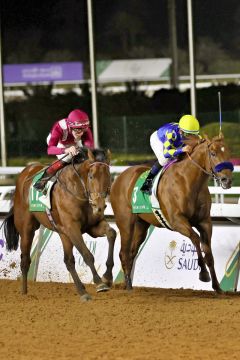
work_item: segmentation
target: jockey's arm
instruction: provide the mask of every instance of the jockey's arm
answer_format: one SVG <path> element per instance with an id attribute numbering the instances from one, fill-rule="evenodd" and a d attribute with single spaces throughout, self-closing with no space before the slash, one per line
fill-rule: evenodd
<path id="1" fill-rule="evenodd" d="M 59 140 L 61 137 L 62 133 L 61 129 L 57 126 L 55 126 L 52 130 L 50 134 L 50 137 L 48 141 L 48 147 L 47 151 L 48 155 L 60 155 L 65 153 L 65 150 L 66 149 L 57 147 Z"/>
<path id="2" fill-rule="evenodd" d="M 163 153 L 165 158 L 172 158 L 177 156 L 184 152 L 182 148 L 177 148 L 179 149 L 173 148 L 169 149 L 164 149 Z"/>
<path id="3" fill-rule="evenodd" d="M 90 128 L 88 128 L 84 133 L 82 137 L 82 139 L 83 145 L 87 147 L 92 149 L 93 147 L 94 149 L 94 142 L 92 132 Z"/>
<path id="4" fill-rule="evenodd" d="M 165 158 L 172 158 L 177 156 L 183 153 L 184 152 L 182 147 L 175 148 L 177 147 L 174 146 L 174 142 L 176 139 L 176 133 L 174 132 L 167 132 L 166 135 L 166 139 L 163 144 L 163 153 Z"/>

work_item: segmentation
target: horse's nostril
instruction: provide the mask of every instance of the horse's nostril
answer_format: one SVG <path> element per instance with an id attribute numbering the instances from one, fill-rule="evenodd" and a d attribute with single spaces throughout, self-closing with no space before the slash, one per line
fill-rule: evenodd
<path id="1" fill-rule="evenodd" d="M 232 182 L 231 178 L 225 177 L 221 177 L 221 186 L 225 189 L 227 189 L 231 187 L 232 183 Z"/>

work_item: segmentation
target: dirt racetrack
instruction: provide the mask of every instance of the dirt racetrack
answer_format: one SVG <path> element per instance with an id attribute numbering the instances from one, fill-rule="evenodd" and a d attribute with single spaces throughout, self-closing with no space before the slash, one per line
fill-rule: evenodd
<path id="1" fill-rule="evenodd" d="M 240 349 L 239 335 L 240 329 L 240 297 L 227 295 L 219 296 L 212 292 L 202 291 L 142 288 L 136 288 L 130 293 L 116 288 L 107 293 L 96 294 L 93 286 L 87 286 L 89 293 L 93 296 L 93 300 L 87 303 L 81 303 L 73 284 L 51 283 L 29 283 L 29 293 L 25 297 L 20 294 L 20 281 L 0 280 L 0 312 L 1 316 L 0 339 L 0 360 L 61 360 L 70 359 L 89 360 L 152 359 L 205 359 L 239 359 Z"/>

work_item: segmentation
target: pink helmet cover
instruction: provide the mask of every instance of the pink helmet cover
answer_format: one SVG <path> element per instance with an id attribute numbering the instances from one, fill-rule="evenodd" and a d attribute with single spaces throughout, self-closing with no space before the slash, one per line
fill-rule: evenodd
<path id="1" fill-rule="evenodd" d="M 78 109 L 74 109 L 76 110 L 71 111 L 68 116 L 67 121 L 68 126 L 72 128 L 85 128 L 89 127 L 90 124 L 88 115 L 84 112 Z"/>

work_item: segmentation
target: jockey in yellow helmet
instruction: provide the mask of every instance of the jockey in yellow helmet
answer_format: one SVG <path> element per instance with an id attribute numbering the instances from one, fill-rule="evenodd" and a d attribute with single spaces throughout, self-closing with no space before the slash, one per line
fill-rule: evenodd
<path id="1" fill-rule="evenodd" d="M 200 126 L 198 121 L 194 116 L 190 115 L 183 115 L 179 121 L 179 127 L 182 132 L 192 134 L 198 135 L 199 133 Z"/>
<path id="2" fill-rule="evenodd" d="M 184 145 L 184 138 L 189 134 L 198 136 L 200 127 L 198 120 L 192 115 L 185 115 L 180 118 L 179 123 L 168 123 L 161 127 L 151 135 L 150 140 L 150 145 L 158 160 L 153 166 L 150 171 L 141 189 L 144 193 L 151 194 L 152 187 L 154 178 L 162 167 L 181 154 L 186 152 L 191 153 L 192 149 L 189 145 Z"/>

